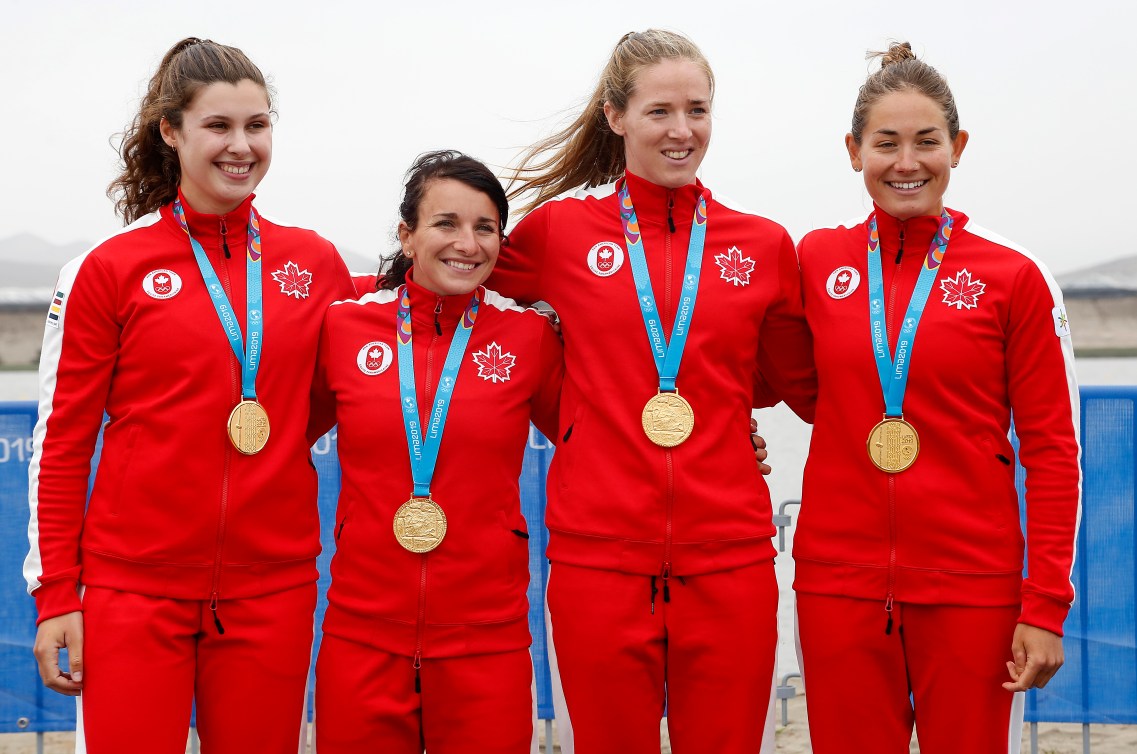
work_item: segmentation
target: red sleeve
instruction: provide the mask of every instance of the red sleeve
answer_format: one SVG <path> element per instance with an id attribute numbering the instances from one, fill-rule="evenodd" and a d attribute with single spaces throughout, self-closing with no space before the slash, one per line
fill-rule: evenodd
<path id="1" fill-rule="evenodd" d="M 361 297 L 369 293 L 375 292 L 378 288 L 378 283 L 381 278 L 378 274 L 352 274 L 352 278 L 354 285 L 355 298 Z"/>
<path id="2" fill-rule="evenodd" d="M 753 391 L 753 399 L 752 404 L 753 408 L 767 408 L 777 405 L 781 400 L 771 387 L 756 365 L 754 376 Z"/>
<path id="3" fill-rule="evenodd" d="M 309 418 L 305 436 L 310 447 L 335 425 L 335 409 L 334 400 L 326 392 L 325 388 L 317 384 L 320 367 L 318 362 L 311 388 Z M 376 275 L 354 275 L 349 272 L 338 250 L 334 255 L 335 293 L 331 300 L 355 300 L 366 293 L 374 291 Z M 321 330 L 321 349 L 325 339 L 326 330 Z M 325 312 L 324 323 L 327 327 L 327 317 Z"/>
<path id="4" fill-rule="evenodd" d="M 768 405 L 776 401 L 775 396 L 785 401 L 794 412 L 806 422 L 813 423 L 817 391 L 817 376 L 813 356 L 812 338 L 805 319 L 797 254 L 788 235 L 783 233 L 778 262 L 780 297 L 767 310 L 760 330 L 757 360 L 758 371 L 755 383 L 755 400 L 762 399 Z"/>
<path id="5" fill-rule="evenodd" d="M 330 315 L 333 308 L 329 307 L 325 313 L 320 333 L 310 394 L 310 413 L 306 435 L 308 446 L 312 445 L 336 424 L 336 410 L 335 397 L 329 385 L 327 371 L 330 360 Z"/>
<path id="6" fill-rule="evenodd" d="M 550 212 L 546 204 L 539 207 L 522 219 L 509 235 L 507 242 L 503 244 L 495 267 L 485 285 L 490 289 L 524 304 L 530 304 L 543 299 L 542 275 L 544 264 L 544 256 L 547 245 L 549 218 Z"/>
<path id="7" fill-rule="evenodd" d="M 23 567 L 29 591 L 36 598 L 38 622 L 83 608 L 76 592 L 81 570 L 79 549 L 93 455 L 116 363 L 121 329 L 116 313 L 117 284 L 98 259 L 89 255 L 64 267 L 56 287 L 62 305 L 58 320 L 48 319 L 41 354 L 39 419 L 34 431 L 33 455 L 29 468 L 29 553 Z"/>
<path id="8" fill-rule="evenodd" d="M 1006 346 L 1008 388 L 1015 430 L 1020 440 L 1019 458 L 1026 471 L 1026 510 L 1027 576 L 1023 583 L 1022 610 L 1019 621 L 1060 634 L 1074 594 L 1071 576 L 1081 492 L 1078 434 L 1080 417 L 1079 396 L 1073 368 L 1073 348 L 1064 324 L 1065 315 L 1060 292 L 1047 273 L 1034 264 L 1028 264 L 1018 273 L 1010 307 Z"/>
<path id="9" fill-rule="evenodd" d="M 559 402 L 564 370 L 563 346 L 560 336 L 555 332 L 551 324 L 546 322 L 542 325 L 540 349 L 540 358 L 541 370 L 536 391 L 532 400 L 531 421 L 544 436 L 554 443 L 558 435 Z"/>

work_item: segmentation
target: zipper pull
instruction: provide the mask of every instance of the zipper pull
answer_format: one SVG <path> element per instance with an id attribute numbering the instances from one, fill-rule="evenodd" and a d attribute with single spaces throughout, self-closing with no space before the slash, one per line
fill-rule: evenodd
<path id="1" fill-rule="evenodd" d="M 414 656 L 413 665 L 415 672 L 415 694 L 421 694 L 421 679 L 420 675 L 421 663 L 421 651 L 416 651 Z"/>
<path id="2" fill-rule="evenodd" d="M 904 228 L 903 223 L 900 228 L 899 237 L 899 246 L 895 261 L 895 264 L 899 265 L 901 262 L 904 246 Z"/>
<path id="3" fill-rule="evenodd" d="M 887 614 L 887 620 L 885 632 L 886 635 L 890 635 L 893 627 L 893 595 L 890 593 L 887 597 L 885 605 L 885 609 Z"/>
<path id="4" fill-rule="evenodd" d="M 442 336 L 442 330 L 440 324 L 439 317 L 442 311 L 443 305 L 443 300 L 440 296 L 437 300 L 436 306 L 434 312 L 435 319 L 434 320 L 434 324 L 437 336 Z"/>
<path id="5" fill-rule="evenodd" d="M 670 603 L 670 589 L 669 585 L 670 571 L 670 563 L 664 562 L 661 576 L 663 583 L 663 598 L 665 603 Z"/>
<path id="6" fill-rule="evenodd" d="M 213 591 L 209 607 L 213 614 L 213 620 L 219 635 L 223 635 L 225 632 L 224 628 L 218 616 L 218 602 L 217 593 Z"/>
<path id="7" fill-rule="evenodd" d="M 672 215 L 672 210 L 674 206 L 674 191 L 668 191 L 668 207 L 667 220 L 670 233 L 676 233 L 676 227 Z"/>
<path id="8" fill-rule="evenodd" d="M 657 577 L 653 575 L 650 582 L 650 592 L 651 614 L 655 615 L 655 598 L 659 591 L 656 585 L 656 581 Z"/>
<path id="9" fill-rule="evenodd" d="M 223 247 L 223 249 L 226 259 L 230 259 L 231 257 L 230 251 L 227 242 L 227 225 L 223 216 L 220 220 L 220 230 Z"/>

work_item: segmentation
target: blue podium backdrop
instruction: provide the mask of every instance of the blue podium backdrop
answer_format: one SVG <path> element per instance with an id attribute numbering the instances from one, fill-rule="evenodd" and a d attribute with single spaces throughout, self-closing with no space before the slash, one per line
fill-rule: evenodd
<path id="1" fill-rule="evenodd" d="M 1137 387 L 1119 388 L 1082 388 L 1082 421 L 1084 496 L 1074 581 L 1078 597 L 1065 627 L 1066 665 L 1046 688 L 1028 695 L 1028 721 L 1108 723 L 1137 723 L 1137 533 L 1134 525 L 1137 455 L 1135 442 Z M 36 408 L 30 403 L 0 403 L 0 588 L 0 732 L 67 730 L 75 726 L 74 700 L 44 689 L 31 652 L 35 631 L 34 602 L 26 593 L 21 568 L 27 545 L 27 473 Z M 530 530 L 530 617 L 540 718 L 553 717 L 543 614 L 543 594 L 547 576 L 544 479 L 554 450 L 536 430 L 531 431 L 520 484 L 522 505 Z M 317 616 L 317 627 L 323 614 L 333 540 L 334 515 L 340 484 L 334 430 L 313 446 L 313 457 L 320 476 L 320 504 L 324 550 L 319 560 L 321 594 Z M 1020 489 L 1025 480 L 1019 468 Z"/>

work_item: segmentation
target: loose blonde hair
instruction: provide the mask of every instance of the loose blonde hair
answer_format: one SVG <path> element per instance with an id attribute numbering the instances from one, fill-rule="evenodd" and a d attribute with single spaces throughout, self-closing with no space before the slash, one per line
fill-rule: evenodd
<path id="1" fill-rule="evenodd" d="M 685 60 L 694 63 L 704 71 L 708 79 L 712 101 L 714 92 L 714 75 L 706 58 L 691 40 L 678 33 L 654 29 L 625 34 L 615 46 L 593 93 L 575 120 L 562 130 L 540 141 L 525 151 L 518 165 L 510 174 L 508 196 L 512 199 L 532 191 L 537 193 L 520 211 L 526 213 L 546 200 L 571 189 L 596 186 L 615 180 L 625 172 L 624 139 L 611 131 L 603 109 L 606 102 L 620 112 L 625 112 L 641 72 L 652 65 L 668 60 Z"/>

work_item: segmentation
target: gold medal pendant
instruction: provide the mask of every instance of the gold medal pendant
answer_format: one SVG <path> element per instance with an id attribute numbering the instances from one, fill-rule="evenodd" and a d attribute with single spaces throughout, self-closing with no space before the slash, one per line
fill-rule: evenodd
<path id="1" fill-rule="evenodd" d="M 646 435 L 654 443 L 663 447 L 675 447 L 684 442 L 692 433 L 694 426 L 693 410 L 689 403 L 676 392 L 659 392 L 646 403 L 642 413 L 642 425 Z"/>
<path id="2" fill-rule="evenodd" d="M 254 400 L 242 400 L 232 411 L 228 420 L 228 432 L 231 442 L 238 451 L 246 455 L 254 455 L 264 448 L 269 437 L 270 429 L 267 413 L 261 404 Z"/>
<path id="3" fill-rule="evenodd" d="M 919 437 L 913 426 L 901 418 L 886 417 L 871 430 L 867 443 L 867 448 L 870 459 L 877 468 L 888 473 L 899 473 L 909 468 L 917 458 L 920 447 Z"/>
<path id="4" fill-rule="evenodd" d="M 414 553 L 427 553 L 437 548 L 444 538 L 447 530 L 447 522 L 445 514 L 441 507 L 428 497 L 412 497 L 396 510 L 393 522 L 393 529 L 396 540 L 405 549 Z"/>

